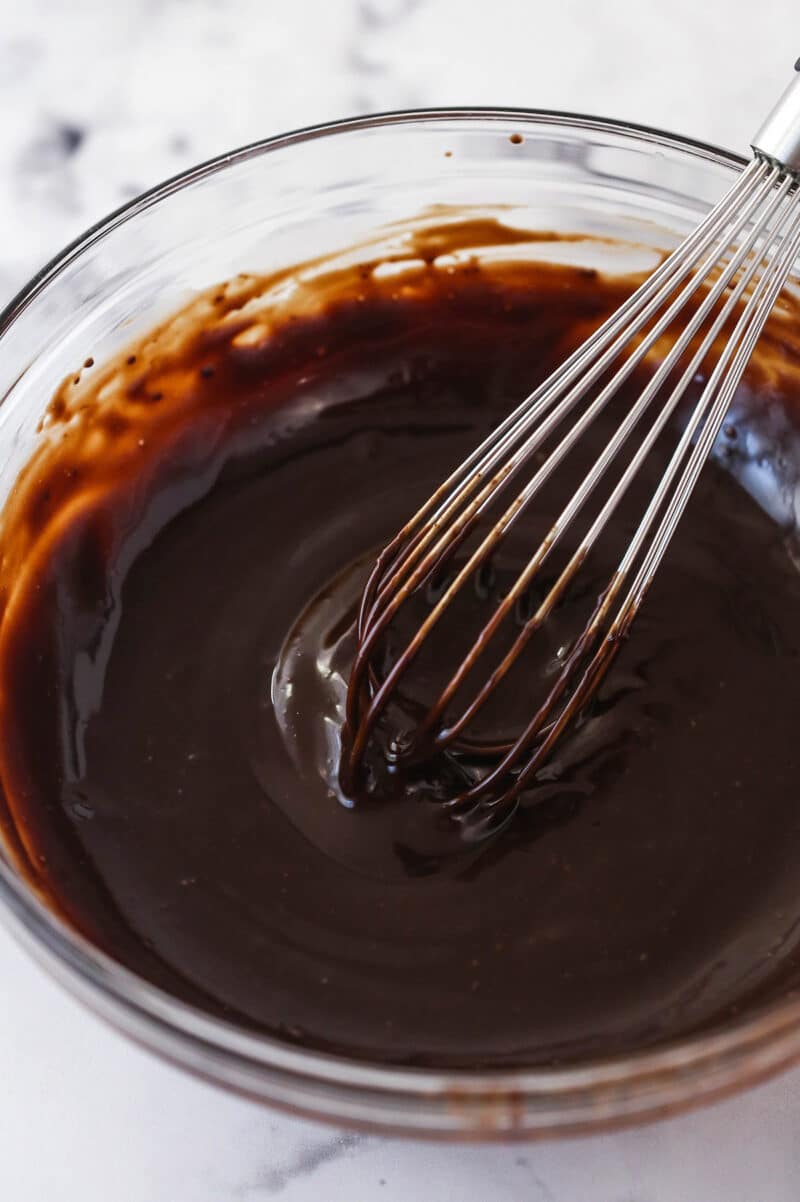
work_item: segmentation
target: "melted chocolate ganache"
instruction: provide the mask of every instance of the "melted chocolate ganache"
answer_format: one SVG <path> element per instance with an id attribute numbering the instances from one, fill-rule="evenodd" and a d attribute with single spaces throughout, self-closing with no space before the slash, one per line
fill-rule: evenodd
<path id="1" fill-rule="evenodd" d="M 336 772 L 355 603 L 376 552 L 460 459 L 626 296 L 638 281 L 525 258 L 525 243 L 547 240 L 491 221 L 452 216 L 411 227 L 390 256 L 370 250 L 263 278 L 241 277 L 201 298 L 109 365 L 87 364 L 61 387 L 43 419 L 42 440 L 4 511 L 0 528 L 0 767 L 3 831 L 19 863 L 49 904 L 112 957 L 194 1007 L 291 1042 L 381 1063 L 459 1067 L 544 1065 L 626 1053 L 720 1024 L 794 991 L 800 980 L 800 739 L 800 579 L 791 553 L 790 508 L 800 409 L 800 312 L 789 298 L 774 315 L 644 609 L 590 711 L 498 837 L 469 845 L 425 790 L 341 797 Z M 590 568 L 586 596 L 600 592 L 656 478 L 657 464 L 645 473 L 637 499 L 617 515 L 607 550 Z M 564 499 L 607 437 L 617 412 L 587 440 L 584 460 L 558 476 Z M 503 571 L 488 591 L 475 588 L 474 605 L 495 605 Z M 642 381 L 632 378 L 620 403 L 627 405 Z"/>

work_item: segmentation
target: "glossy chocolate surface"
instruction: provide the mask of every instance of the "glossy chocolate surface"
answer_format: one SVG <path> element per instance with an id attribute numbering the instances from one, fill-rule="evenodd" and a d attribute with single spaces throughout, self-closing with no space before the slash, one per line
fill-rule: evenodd
<path id="1" fill-rule="evenodd" d="M 467 846 L 422 791 L 343 802 L 335 787 L 339 708 L 348 672 L 348 628 L 370 558 L 458 460 L 629 292 L 635 281 L 525 260 L 523 236 L 493 221 L 452 221 L 417 228 L 396 264 L 319 265 L 294 289 L 291 274 L 241 278 L 201 299 L 113 364 L 88 366 L 63 385 L 47 412 L 44 441 L 2 515 L 0 668 L 3 828 L 25 870 L 53 907 L 116 959 L 187 1002 L 245 1027 L 315 1048 L 386 1063 L 469 1067 L 539 1065 L 616 1055 L 724 1023 L 797 987 L 800 910 L 800 739 L 800 579 L 787 546 L 787 529 L 761 509 L 726 467 L 755 486 L 772 471 L 776 511 L 791 491 L 798 407 L 799 311 L 789 302 L 775 317 L 733 409 L 721 453 L 708 467 L 632 637 L 615 662 L 589 717 L 498 839 Z M 634 506 L 622 513 L 587 581 L 598 592 L 632 531 Z M 509 255 L 491 262 L 462 252 L 505 245 Z M 567 496 L 583 468 L 579 462 L 558 484 Z M 585 448 L 591 458 L 609 432 L 606 425 Z"/>

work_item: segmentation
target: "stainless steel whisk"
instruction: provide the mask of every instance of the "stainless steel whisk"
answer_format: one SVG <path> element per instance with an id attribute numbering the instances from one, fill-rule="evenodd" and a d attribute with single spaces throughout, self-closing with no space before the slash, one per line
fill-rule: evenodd
<path id="1" fill-rule="evenodd" d="M 358 649 L 349 685 L 341 776 L 346 789 L 358 782 L 371 737 L 403 677 L 466 583 L 487 562 L 626 379 L 689 308 L 685 324 L 590 469 L 490 617 L 436 700 L 428 706 L 398 756 L 422 756 L 456 748 L 525 648 L 562 599 L 685 394 L 727 327 L 732 327 L 633 536 L 583 630 L 568 649 L 562 668 L 522 732 L 504 746 L 486 774 L 446 802 L 476 836 L 511 812 L 566 728 L 595 692 L 644 600 L 719 432 L 753 349 L 800 252 L 800 78 L 797 74 L 753 140 L 754 157 L 727 194 L 692 233 L 579 349 L 517 407 L 435 492 L 380 554 L 363 593 L 357 625 Z M 454 717 L 448 709 L 496 636 L 651 408 L 650 423 L 565 566 L 501 658 Z M 454 574 L 405 647 L 382 675 L 377 674 L 373 655 L 397 613 L 411 595 L 449 564 Z M 506 507 L 461 564 L 453 557 L 502 496 Z M 596 384 L 600 389 L 541 462 L 541 448 Z M 676 384 L 670 379 L 687 358 Z"/>

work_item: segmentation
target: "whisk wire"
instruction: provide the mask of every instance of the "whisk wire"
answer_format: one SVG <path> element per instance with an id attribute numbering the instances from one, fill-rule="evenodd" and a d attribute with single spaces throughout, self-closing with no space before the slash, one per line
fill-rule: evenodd
<path id="1" fill-rule="evenodd" d="M 570 453 L 638 368 L 653 368 L 595 461 L 501 598 L 432 704 L 423 705 L 404 753 L 418 757 L 459 747 L 493 753 L 496 761 L 471 785 L 445 803 L 471 827 L 475 838 L 508 816 L 565 729 L 595 692 L 641 605 L 719 433 L 754 346 L 800 252 L 800 206 L 796 176 L 766 151 L 758 151 L 726 196 L 636 291 L 458 466 L 382 552 L 364 589 L 357 624 L 358 647 L 348 692 L 342 779 L 346 787 L 356 779 L 370 740 L 400 682 L 467 582 L 482 570 Z M 558 673 L 523 731 L 511 739 L 475 742 L 469 728 L 563 598 L 680 407 L 681 402 L 730 324 L 734 328 L 717 355 L 637 527 L 582 631 L 564 651 Z M 541 570 L 628 445 L 658 397 L 655 415 L 630 451 L 568 559 L 488 675 L 454 718 L 447 713 L 489 646 L 533 586 Z M 452 566 L 457 552 L 532 460 L 535 469 L 445 581 L 440 594 L 383 676 L 377 673 L 373 655 L 403 605 L 438 573 Z M 677 320 L 683 327 L 671 338 Z"/>
<path id="2" fill-rule="evenodd" d="M 784 200 L 789 186 L 788 181 L 777 193 L 762 220 L 752 231 L 675 343 L 673 353 L 665 358 L 549 532 L 548 536 L 484 628 L 475 644 L 418 728 L 420 737 L 439 721 L 444 710 L 486 647 L 488 640 L 510 611 L 519 594 L 527 588 L 534 574 L 554 548 L 599 481 L 674 366 L 674 362 L 686 347 L 760 237 L 764 224 Z M 460 734 L 467 722 L 472 720 L 495 690 L 535 631 L 543 624 L 620 501 L 667 422 L 711 345 L 755 273 L 759 260 L 753 257 L 750 267 L 745 271 L 668 400 L 661 408 L 652 427 L 565 569 L 534 615 L 528 620 L 513 646 L 463 715 L 436 736 L 436 745 L 441 748 Z"/>
<path id="3" fill-rule="evenodd" d="M 629 311 L 639 310 L 630 329 L 619 329 L 624 308 L 600 330 L 593 353 L 602 352 L 593 364 L 581 373 L 594 345 L 590 339 L 570 367 L 569 359 L 521 408 L 482 444 L 488 454 L 475 471 L 460 479 L 469 461 L 454 473 L 457 483 L 451 494 L 432 516 L 426 529 L 417 530 L 436 497 L 448 492 L 448 481 L 400 533 L 413 536 L 405 549 L 386 570 L 386 556 L 380 558 L 365 591 L 359 618 L 359 649 L 348 699 L 348 723 L 355 726 L 355 707 L 374 646 L 401 606 L 435 569 L 460 546 L 488 504 L 532 456 L 615 359 L 624 345 L 663 304 L 666 297 L 724 230 L 726 250 L 772 189 L 778 171 L 764 163 L 752 164 L 743 174 L 758 184 L 733 227 L 727 202 L 707 223 L 704 236 L 698 236 L 695 258 L 684 253 L 669 271 L 656 271 L 630 299 Z M 486 559 L 602 409 L 655 344 L 700 285 L 703 271 L 692 276 L 636 350 L 623 362 L 611 380 L 509 507 L 461 570 L 421 626 L 416 637 L 375 690 L 352 747 L 351 761 L 359 758 L 396 685 L 464 582 Z M 531 573 L 537 571 L 559 537 L 557 526 L 531 565 Z M 509 609 L 526 586 L 522 584 L 513 588 Z M 707 269 L 719 259 L 719 247 L 703 265 Z M 559 401 L 559 395 L 575 376 L 577 381 Z M 513 448 L 509 459 L 498 467 L 504 451 Z M 466 507 L 447 525 L 465 499 Z M 480 491 L 468 501 L 471 492 L 483 481 Z M 540 418 L 540 427 L 528 433 Z M 729 266 L 727 279 L 735 270 Z"/>
<path id="4" fill-rule="evenodd" d="M 541 743 L 502 799 L 511 802 L 528 785 L 566 727 L 594 691 L 642 603 L 690 497 L 699 474 L 721 429 L 731 400 L 774 303 L 787 280 L 800 250 L 800 205 L 795 204 L 790 231 L 785 244 L 759 282 L 708 383 L 636 534 L 585 634 L 596 634 L 643 543 L 653 519 L 664 502 L 667 491 L 701 423 L 703 428 L 693 447 L 691 456 L 649 549 L 602 645 L 596 652 L 564 709 L 552 723 Z M 481 793 L 479 788 L 457 799 L 474 801 Z M 580 647 L 580 658 L 585 658 L 589 638 Z M 722 376 L 735 348 L 735 354 L 728 375 Z M 535 739 L 537 733 L 532 722 L 527 732 Z"/>

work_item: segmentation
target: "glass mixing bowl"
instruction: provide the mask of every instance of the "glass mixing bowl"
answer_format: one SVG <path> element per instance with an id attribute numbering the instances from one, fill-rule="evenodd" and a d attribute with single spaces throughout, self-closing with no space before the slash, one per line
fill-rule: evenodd
<path id="1" fill-rule="evenodd" d="M 656 248 L 674 246 L 730 184 L 743 160 L 718 149 L 648 129 L 568 114 L 501 110 L 450 110 L 388 114 L 309 129 L 259 143 L 191 170 L 140 197 L 85 234 L 33 279 L 0 318 L 0 506 L 42 436 L 36 426 L 57 384 L 90 354 L 101 360 L 177 308 L 198 290 L 241 271 L 270 270 L 360 242 L 385 224 L 415 216 L 434 204 L 499 209 L 514 224 L 608 238 L 602 252 L 609 270 L 645 265 Z M 297 1049 L 208 1017 L 139 979 L 91 946 L 44 906 L 16 864 L 9 841 L 0 846 L 0 911 L 21 940 L 47 968 L 103 1017 L 170 1060 L 240 1092 L 291 1110 L 349 1125 L 398 1133 L 475 1139 L 543 1136 L 581 1131 L 650 1118 L 707 1100 L 748 1084 L 800 1057 L 800 1001 L 787 1001 L 731 1027 L 658 1050 L 610 1061 L 540 1071 L 452 1073 L 372 1067 Z M 570 243 L 551 243 L 549 253 L 569 254 Z"/>

